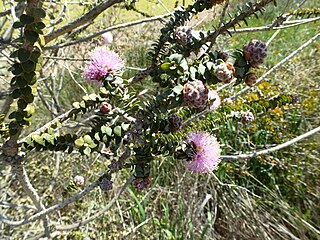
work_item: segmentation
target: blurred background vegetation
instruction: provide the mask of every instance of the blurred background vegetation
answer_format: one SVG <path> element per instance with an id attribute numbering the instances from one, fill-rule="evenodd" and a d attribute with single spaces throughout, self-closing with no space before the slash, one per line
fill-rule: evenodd
<path id="1" fill-rule="evenodd" d="M 103 215 L 80 229 L 62 232 L 56 239 L 320 239 L 320 173 L 319 134 L 270 155 L 236 161 L 224 161 L 215 173 L 207 175 L 195 175 L 187 171 L 183 164 L 172 157 L 161 157 L 153 162 L 151 175 L 154 182 L 149 189 L 139 193 L 131 186 L 121 195 L 114 206 Z M 268 148 L 284 142 L 319 126 L 320 96 L 320 42 L 316 41 L 248 92 L 236 98 L 233 105 L 225 105 L 189 126 L 181 135 L 191 130 L 203 130 L 215 134 L 222 145 L 223 155 L 234 155 Z M 63 153 L 32 152 L 28 154 L 29 164 L 27 169 L 46 206 L 53 204 L 81 189 L 73 184 L 73 176 L 82 175 L 89 184 L 104 171 L 110 162 L 98 154 L 86 157 L 75 154 L 68 155 Z M 97 91 L 98 87 L 85 81 L 81 74 L 85 62 L 45 59 L 43 72 L 38 87 L 40 93 L 35 102 L 36 111 L 30 131 L 42 125 L 47 121 L 71 108 L 72 102 L 80 100 L 84 92 L 90 93 Z M 146 56 L 148 48 L 158 38 L 161 22 L 152 22 L 113 31 L 114 41 L 109 45 L 126 60 L 126 66 L 143 68 L 149 65 Z M 187 4 L 192 1 L 152 0 L 141 0 L 133 5 L 137 10 L 126 10 L 124 5 L 119 5 L 108 10 L 88 28 L 61 41 L 77 39 L 102 30 L 109 26 L 150 16 L 165 14 L 178 5 Z M 260 76 L 320 31 L 319 22 L 281 30 L 269 45 L 267 62 L 257 71 Z M 51 215 L 62 225 L 70 224 L 85 218 L 106 206 L 129 176 L 129 171 L 123 171 L 114 178 L 114 189 L 106 196 L 98 189 L 84 198 Z M 1 166 L 0 192 L 1 201 L 24 205 L 31 204 L 13 178 L 8 166 Z M 252 39 L 258 39 L 267 42 L 275 31 L 236 34 L 220 36 L 215 47 L 220 50 L 240 49 Z M 293 9 L 302 1 L 298 0 L 278 0 L 278 7 L 269 6 L 262 16 L 248 20 L 249 27 L 269 24 L 280 15 Z M 59 56 L 73 58 L 88 58 L 91 50 L 102 43 L 100 38 L 91 41 L 60 49 L 55 53 Z M 18 230 L 0 225 L 0 236 L 4 239 L 25 239 L 39 231 L 40 224 L 34 223 Z M 193 19 L 190 25 L 196 30 L 208 30 L 218 23 L 221 6 Z M 231 114 L 241 110 L 251 110 L 257 118 L 250 124 L 244 124 Z M 76 122 L 71 120 L 68 124 L 69 131 L 79 131 L 86 127 L 87 122 L 84 118 Z M 219 94 L 223 100 L 246 86 L 242 85 L 223 89 Z M 68 21 L 83 13 L 89 5 L 68 9 Z M 232 0 L 230 4 L 230 12 L 237 11 L 237 6 L 248 1 Z M 318 0 L 308 0 L 302 8 L 320 7 Z M 27 209 L 12 209 L 1 206 L 7 216 Z M 146 79 L 138 88 L 142 90 L 154 86 L 150 79 Z M 133 76 L 137 71 L 129 68 L 124 74 L 128 77 Z M 61 10 L 62 3 L 58 2 L 57 9 L 48 8 L 48 13 Z M 2 89 L 6 89 L 9 83 L 1 77 Z M 293 104 L 285 99 L 294 97 L 299 100 Z M 29 209 L 26 213 L 31 214 L 35 210 Z M 51 55 L 46 50 L 43 55 Z M 272 101 L 268 106 L 264 103 Z M 304 18 L 299 16 L 291 19 Z"/>

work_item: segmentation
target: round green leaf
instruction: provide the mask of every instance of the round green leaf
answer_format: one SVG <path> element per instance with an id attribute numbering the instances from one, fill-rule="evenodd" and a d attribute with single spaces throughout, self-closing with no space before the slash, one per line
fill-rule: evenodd
<path id="1" fill-rule="evenodd" d="M 13 28 L 17 29 L 18 28 L 22 28 L 25 24 L 22 23 L 22 22 L 16 21 L 18 22 L 14 22 L 13 27 Z"/>
<path id="2" fill-rule="evenodd" d="M 23 78 L 22 77 L 18 77 L 16 80 L 17 85 L 21 88 L 23 88 L 27 86 L 27 81 Z"/>
<path id="3" fill-rule="evenodd" d="M 121 127 L 120 126 L 116 126 L 114 129 L 114 133 L 118 136 L 121 137 Z"/>
<path id="4" fill-rule="evenodd" d="M 28 60 L 31 54 L 30 52 L 26 50 L 21 48 L 21 49 L 18 50 L 18 59 L 22 62 L 24 62 Z"/>
<path id="5" fill-rule="evenodd" d="M 24 99 L 19 99 L 17 103 L 19 109 L 23 109 L 22 110 L 26 108 L 28 104 L 28 103 L 25 102 Z"/>
<path id="6" fill-rule="evenodd" d="M 18 75 L 22 73 L 23 71 L 23 70 L 20 64 L 19 63 L 15 63 L 10 70 L 11 70 L 14 75 Z"/>
<path id="7" fill-rule="evenodd" d="M 29 24 L 33 22 L 34 22 L 34 17 L 24 14 L 23 13 L 20 17 L 20 19 L 21 23 L 25 24 Z"/>
<path id="8" fill-rule="evenodd" d="M 85 141 L 81 138 L 75 140 L 75 145 L 79 147 L 83 146 L 85 142 L 83 142 Z"/>
<path id="9" fill-rule="evenodd" d="M 15 89 L 12 93 L 12 97 L 15 99 L 20 97 L 21 95 L 20 89 Z"/>
<path id="10" fill-rule="evenodd" d="M 22 94 L 22 95 L 27 96 L 31 94 L 32 92 L 32 90 L 30 86 L 26 86 L 26 87 L 20 89 L 20 90 Z"/>
<path id="11" fill-rule="evenodd" d="M 34 43 L 38 40 L 39 36 L 39 34 L 37 32 L 33 31 L 26 30 L 25 33 L 25 37 L 29 42 Z"/>
<path id="12" fill-rule="evenodd" d="M 25 62 L 20 63 L 22 64 L 21 65 L 24 71 L 27 72 L 31 72 L 35 70 L 36 66 L 36 65 L 33 61 L 29 60 Z"/>
<path id="13" fill-rule="evenodd" d="M 27 103 L 32 103 L 34 99 L 34 96 L 31 94 L 27 95 L 26 96 L 25 94 L 24 99 Z"/>
<path id="14" fill-rule="evenodd" d="M 46 14 L 46 12 L 41 8 L 32 8 L 31 10 L 33 14 L 34 15 L 40 18 L 45 18 Z"/>

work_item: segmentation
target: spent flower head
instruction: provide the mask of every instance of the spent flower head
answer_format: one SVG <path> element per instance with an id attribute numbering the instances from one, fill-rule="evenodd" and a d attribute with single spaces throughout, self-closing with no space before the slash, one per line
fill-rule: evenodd
<path id="1" fill-rule="evenodd" d="M 123 61 L 117 53 L 111 50 L 107 47 L 103 46 L 104 47 L 99 47 L 94 50 L 91 55 L 91 60 L 86 65 L 83 73 L 86 79 L 90 81 L 94 81 L 99 83 L 100 85 L 102 82 L 103 78 L 107 76 L 110 73 L 114 74 L 118 72 L 124 67 L 124 63 Z"/>
<path id="2" fill-rule="evenodd" d="M 83 186 L 85 182 L 85 180 L 83 176 L 79 175 L 76 175 L 78 176 L 75 176 L 73 180 L 74 180 L 74 183 L 78 186 Z"/>
<path id="3" fill-rule="evenodd" d="M 190 132 L 187 136 L 187 143 L 189 143 L 192 149 L 192 151 L 189 157 L 190 161 L 187 162 L 186 165 L 192 172 L 197 173 L 208 173 L 216 169 L 220 161 L 220 154 L 221 152 L 220 145 L 215 137 L 209 134 L 199 131 L 194 132 Z"/>

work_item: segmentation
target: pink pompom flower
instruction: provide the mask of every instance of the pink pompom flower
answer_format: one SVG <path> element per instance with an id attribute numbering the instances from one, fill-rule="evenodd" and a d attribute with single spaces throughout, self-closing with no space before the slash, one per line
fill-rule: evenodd
<path id="1" fill-rule="evenodd" d="M 114 74 L 118 72 L 124 67 L 124 63 L 123 61 L 117 53 L 104 46 L 105 47 L 99 47 L 94 50 L 91 55 L 91 61 L 87 63 L 84 69 L 83 73 L 85 78 L 90 81 L 94 81 L 99 83 L 100 85 L 102 82 L 103 78 L 107 76 L 110 72 Z"/>
<path id="2" fill-rule="evenodd" d="M 194 132 L 190 132 L 187 136 L 187 142 L 192 146 L 193 150 L 189 157 L 191 161 L 186 162 L 186 167 L 190 169 L 193 173 L 208 173 L 216 169 L 220 161 L 220 154 L 221 152 L 220 145 L 215 137 L 209 134 L 199 131 Z"/>

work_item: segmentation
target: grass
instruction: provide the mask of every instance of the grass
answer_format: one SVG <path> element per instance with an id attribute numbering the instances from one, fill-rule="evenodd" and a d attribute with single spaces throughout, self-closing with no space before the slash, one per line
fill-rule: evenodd
<path id="1" fill-rule="evenodd" d="M 139 192 L 132 188 L 124 192 L 113 207 L 102 216 L 81 229 L 62 233 L 58 239 L 132 239 L 320 239 L 320 233 L 317 224 L 320 220 L 319 197 L 319 134 L 298 144 L 266 156 L 234 162 L 223 162 L 213 175 L 194 175 L 185 170 L 184 164 L 171 157 L 160 156 L 153 162 L 151 172 L 153 184 L 147 191 Z M 319 80 L 320 73 L 318 68 L 320 56 L 319 43 L 317 41 L 267 78 L 263 83 L 238 99 L 233 107 L 225 106 L 189 127 L 186 131 L 197 129 L 211 132 L 216 135 L 223 147 L 224 154 L 233 154 L 266 148 L 290 139 L 319 125 Z M 90 157 L 81 157 L 77 154 L 67 155 L 60 153 L 50 154 L 42 153 L 29 153 L 30 163 L 27 168 L 32 180 L 48 206 L 80 190 L 72 184 L 72 178 L 77 174 L 83 175 L 88 183 L 96 179 L 109 163 L 99 155 L 94 154 Z M 147 67 L 145 55 L 148 46 L 147 41 L 152 41 L 160 26 L 147 24 L 131 29 L 115 31 L 116 40 L 113 46 L 125 56 L 127 66 Z M 69 224 L 85 218 L 107 205 L 114 195 L 117 188 L 123 184 L 130 173 L 124 171 L 113 179 L 115 188 L 106 198 L 99 189 L 94 191 L 75 204 L 64 208 L 58 213 L 51 215 L 55 219 L 60 219 L 61 224 Z M 318 30 L 316 23 L 281 31 L 269 47 L 269 54 L 267 62 L 259 71 L 260 75 L 315 34 Z M 63 110 L 69 109 L 71 102 L 81 99 L 82 91 L 72 79 L 63 64 L 57 65 L 58 73 L 53 79 L 61 81 L 62 89 L 58 98 Z M 240 48 L 251 39 L 256 38 L 267 41 L 274 32 L 263 32 L 252 34 L 237 34 L 219 39 L 218 48 Z M 31 204 L 15 181 L 9 178 L 1 179 L 2 190 L 1 195 L 6 201 L 22 204 Z M 253 104 L 257 100 L 269 99 L 280 94 L 297 94 L 301 103 L 294 105 L 286 104 L 280 105 L 276 108 L 260 108 Z M 258 119 L 250 125 L 245 125 L 227 115 L 231 112 L 243 109 L 250 109 L 256 113 Z M 4 239 L 21 239 L 28 229 L 31 233 L 37 232 L 41 226 L 35 224 L 18 230 L 0 228 Z M 80 70 L 81 64 L 71 64 L 70 68 L 73 72 L 75 79 L 89 92 L 95 92 L 96 88 L 82 80 Z M 87 56 L 87 51 L 95 46 L 94 42 L 78 47 L 65 49 L 67 56 Z M 49 112 L 38 99 L 34 124 L 39 127 Z M 271 20 L 277 13 L 270 9 L 262 18 L 249 20 L 249 26 L 257 26 Z M 103 19 L 99 19 L 94 29 L 104 28 L 110 22 L 120 21 L 114 16 Z M 155 2 L 138 1 L 137 8 L 147 12 Z M 53 190 L 48 189 L 58 161 L 60 165 L 59 174 L 55 181 Z M 49 92 L 43 87 L 43 94 L 51 105 Z M 221 93 L 221 97 L 226 97 L 233 92 L 230 88 Z M 14 216 L 16 210 L 7 209 L 4 214 Z M 172 7 L 174 1 L 164 1 L 167 7 Z M 9 176 L 9 169 L 5 168 L 2 173 Z M 147 81 L 140 89 L 152 84 Z M 131 76 L 135 71 L 129 71 L 125 76 Z M 211 26 L 207 24 L 202 28 L 207 29 Z M 284 4 L 280 4 L 282 13 Z M 209 201 L 203 201 L 210 195 Z M 312 5 L 316 1 L 308 1 Z M 158 8 L 154 13 L 160 13 Z"/>

